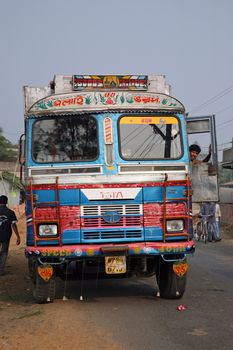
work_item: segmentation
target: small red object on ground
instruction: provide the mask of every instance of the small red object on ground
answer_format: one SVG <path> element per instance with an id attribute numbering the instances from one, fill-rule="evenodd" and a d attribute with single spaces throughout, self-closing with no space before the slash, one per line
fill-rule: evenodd
<path id="1" fill-rule="evenodd" d="M 182 305 L 178 305 L 177 308 L 178 311 L 185 311 L 187 307 L 185 305 L 181 304 Z"/>

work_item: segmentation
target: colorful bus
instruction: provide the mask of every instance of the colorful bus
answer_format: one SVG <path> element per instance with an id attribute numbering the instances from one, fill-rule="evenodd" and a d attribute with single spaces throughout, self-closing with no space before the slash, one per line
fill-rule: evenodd
<path id="1" fill-rule="evenodd" d="M 166 84 L 164 76 L 128 75 L 129 76 L 78 75 L 68 76 L 56 75 L 47 87 L 24 87 L 25 109 L 25 137 L 21 138 L 22 151 L 20 156 L 26 187 L 26 207 L 27 229 L 26 254 L 30 274 L 34 287 L 34 297 L 41 304 L 55 299 L 55 286 L 57 278 L 82 280 L 89 271 L 96 271 L 99 277 L 154 276 L 162 298 L 181 298 L 185 290 L 188 265 L 187 256 L 195 252 L 192 230 L 192 199 L 191 170 L 187 138 L 187 118 L 183 104 L 170 95 L 170 86 Z"/>

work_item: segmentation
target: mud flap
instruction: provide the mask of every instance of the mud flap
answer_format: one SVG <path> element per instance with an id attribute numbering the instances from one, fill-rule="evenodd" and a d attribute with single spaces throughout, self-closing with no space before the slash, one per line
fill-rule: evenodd
<path id="1" fill-rule="evenodd" d="M 37 267 L 34 286 L 33 295 L 35 299 L 38 303 L 42 303 L 53 302 L 55 297 L 55 275 L 53 267 L 50 265 L 38 265 Z"/>

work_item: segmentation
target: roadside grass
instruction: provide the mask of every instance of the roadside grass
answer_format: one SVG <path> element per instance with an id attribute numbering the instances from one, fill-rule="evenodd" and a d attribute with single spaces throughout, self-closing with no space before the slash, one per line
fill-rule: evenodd
<path id="1" fill-rule="evenodd" d="M 27 311 L 19 313 L 13 318 L 11 319 L 14 320 L 18 320 L 30 317 L 38 316 L 42 314 L 43 312 L 40 310 L 34 310 L 30 311 L 29 312 Z"/>
<path id="2" fill-rule="evenodd" d="M 31 293 L 25 293 L 9 294 L 7 292 L 4 294 L 0 295 L 0 302 L 10 303 L 22 305 L 21 304 L 29 303 L 33 302 L 33 295 L 32 297 Z"/>

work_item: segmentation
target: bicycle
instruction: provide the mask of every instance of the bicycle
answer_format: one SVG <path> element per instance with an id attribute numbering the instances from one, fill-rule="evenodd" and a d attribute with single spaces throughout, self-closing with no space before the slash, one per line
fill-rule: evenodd
<path id="1" fill-rule="evenodd" d="M 207 242 L 209 234 L 208 235 L 208 231 L 213 231 L 213 224 L 208 221 L 209 218 L 213 216 L 212 215 L 208 215 L 200 214 L 201 221 L 198 222 L 197 225 L 196 229 L 197 239 L 199 241 L 202 239 L 204 242 L 205 243 Z"/>

